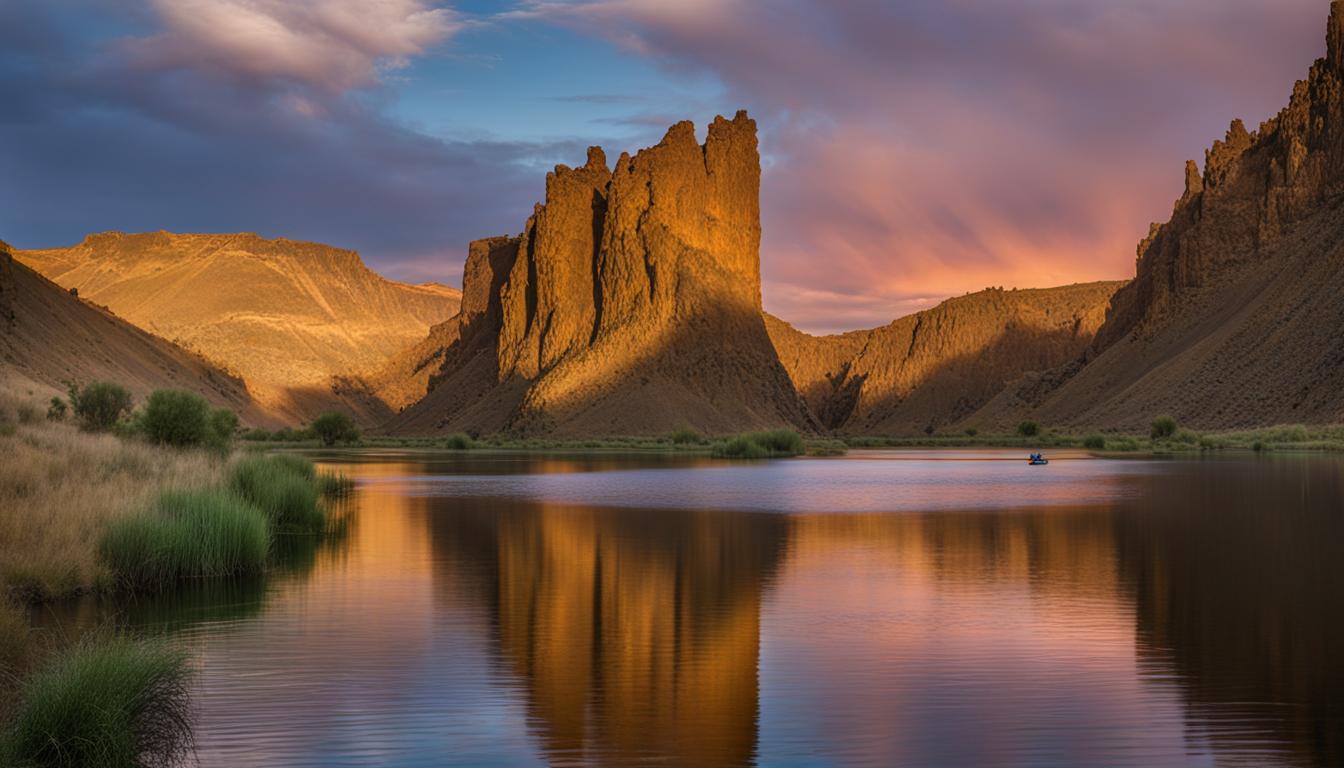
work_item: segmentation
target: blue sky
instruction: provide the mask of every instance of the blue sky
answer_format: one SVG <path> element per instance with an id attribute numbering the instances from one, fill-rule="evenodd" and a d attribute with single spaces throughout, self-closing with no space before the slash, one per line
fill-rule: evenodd
<path id="1" fill-rule="evenodd" d="M 874 326 L 951 296 L 993 285 L 1027 287 L 1132 276 L 1135 244 L 1180 194 L 1186 158 L 1198 159 L 1236 116 L 1253 126 L 1286 104 L 1292 85 L 1324 51 L 1325 4 L 1316 0 L 926 0 L 500 0 L 2 0 L 0 24 L 0 237 L 21 248 L 67 245 L 96 230 L 253 231 L 358 249 L 372 267 L 397 279 L 457 282 L 470 239 L 520 231 L 554 163 L 581 164 L 588 144 L 602 144 L 609 157 L 655 143 L 671 123 L 748 109 L 760 127 L 762 153 L 763 291 L 767 309 L 815 332 Z"/>

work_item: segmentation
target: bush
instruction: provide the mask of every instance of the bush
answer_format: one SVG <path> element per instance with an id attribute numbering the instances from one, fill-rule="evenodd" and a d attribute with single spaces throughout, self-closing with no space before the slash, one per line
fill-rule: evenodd
<path id="1" fill-rule="evenodd" d="M 1086 448 L 1092 450 L 1104 450 L 1106 446 L 1106 441 L 1103 435 L 1093 434 L 1084 438 L 1083 445 Z"/>
<path id="2" fill-rule="evenodd" d="M 257 507 L 229 491 L 210 489 L 204 490 L 162 492 L 147 512 L 113 521 L 100 540 L 99 552 L 121 585 L 137 588 L 160 588 L 182 579 L 229 576 L 258 573 L 264 570 L 269 547 L 269 535 L 266 518 Z"/>
<path id="3" fill-rule="evenodd" d="M 702 442 L 701 435 L 694 430 L 688 428 L 675 431 L 670 435 L 670 439 L 673 444 L 681 445 L 690 444 L 698 444 Z"/>
<path id="4" fill-rule="evenodd" d="M 970 437 L 974 437 L 978 435 L 978 430 L 974 427 L 969 427 L 964 430 L 966 435 Z"/>
<path id="5" fill-rule="evenodd" d="M 1174 418 L 1167 416 L 1163 416 L 1154 420 L 1151 425 L 1150 435 L 1152 439 L 1164 439 L 1169 438 L 1176 433 L 1178 426 Z"/>
<path id="6" fill-rule="evenodd" d="M 359 439 L 359 434 L 349 416 L 338 412 L 327 412 L 316 418 L 312 424 L 312 430 L 325 446 L 332 446 L 341 441 L 352 442 Z"/>
<path id="7" fill-rule="evenodd" d="M 231 487 L 245 499 L 260 508 L 271 522 L 273 529 L 288 532 L 320 532 L 325 526 L 325 514 L 318 504 L 318 493 L 315 470 L 312 463 L 300 457 L 289 455 L 252 455 L 241 459 L 231 468 L 229 481 Z"/>
<path id="8" fill-rule="evenodd" d="M 131 395 L 126 389 L 114 383 L 95 381 L 80 389 L 72 384 L 69 390 L 69 399 L 74 413 L 85 429 L 92 431 L 107 431 L 117 424 L 118 420 L 130 411 L 132 404 Z"/>
<path id="9" fill-rule="evenodd" d="M 1024 437 L 1034 437 L 1038 435 L 1040 431 L 1040 427 L 1038 423 L 1034 421 L 1027 420 L 1022 422 L 1018 425 L 1016 430 L 1018 435 Z"/>
<path id="10" fill-rule="evenodd" d="M 50 400 L 47 412 L 47 419 L 53 421 L 62 421 L 64 420 L 68 410 L 66 403 L 60 397 L 54 396 Z"/>
<path id="11" fill-rule="evenodd" d="M 464 433 L 454 433 L 445 438 L 443 445 L 444 449 L 455 450 L 471 450 L 474 446 L 474 442 L 470 436 Z"/>
<path id="12" fill-rule="evenodd" d="M 189 391 L 177 389 L 161 389 L 153 392 L 149 397 L 140 418 L 140 426 L 143 433 L 151 442 L 175 446 L 196 446 L 206 442 L 211 433 L 209 403 L 202 396 Z"/>
<path id="13" fill-rule="evenodd" d="M 231 444 L 239 425 L 239 419 L 234 412 L 226 408 L 218 408 L 211 411 L 208 424 L 209 428 L 209 436 L 206 443 L 220 449 L 225 449 Z"/>
<path id="14" fill-rule="evenodd" d="M 765 432 L 748 433 L 736 436 L 715 445 L 711 455 L 727 458 L 765 458 L 794 456 L 801 455 L 805 450 L 804 440 L 793 430 L 782 429 Z"/>
<path id="15" fill-rule="evenodd" d="M 124 638 L 87 640 L 37 672 L 25 683 L 7 743 L 10 759 L 19 765 L 107 768 L 179 764 L 192 754 L 189 690 L 190 667 L 186 653 L 157 642 L 137 642 Z"/>

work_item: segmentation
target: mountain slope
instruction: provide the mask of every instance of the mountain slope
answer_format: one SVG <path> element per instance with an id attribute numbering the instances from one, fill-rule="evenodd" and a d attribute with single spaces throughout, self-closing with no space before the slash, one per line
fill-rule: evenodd
<path id="1" fill-rule="evenodd" d="M 1186 188 L 1167 223 L 1156 226 L 1140 245 L 1136 279 L 1117 294 L 1085 364 L 1026 379 L 993 400 L 977 419 L 1004 425 L 1029 414 L 1048 424 L 1141 429 L 1155 416 L 1167 413 L 1196 428 L 1234 428 L 1286 423 L 1322 423 L 1344 421 L 1344 202 L 1344 1 L 1331 3 L 1326 58 L 1314 62 L 1307 79 L 1294 86 L 1288 107 L 1251 134 L 1235 120 L 1225 138 L 1208 149 L 1202 174 L 1192 161 L 1186 167 Z"/>
<path id="2" fill-rule="evenodd" d="M 41 388 L 64 395 L 67 382 L 87 383 L 94 380 L 114 381 L 127 387 L 139 402 L 154 389 L 172 387 L 196 391 L 215 404 L 235 410 L 247 424 L 270 426 L 275 422 L 253 403 L 243 383 L 190 352 L 135 327 L 108 312 L 78 298 L 13 259 L 9 247 L 0 242 L 0 384 L 9 388 Z"/>
<path id="3" fill-rule="evenodd" d="M 761 313 L 759 263 L 759 161 L 754 122 L 741 112 L 732 121 L 716 117 L 702 147 L 688 121 L 673 126 L 659 145 L 619 159 L 611 171 L 601 150 L 593 147 L 583 168 L 558 167 L 547 177 L 546 196 L 518 240 L 498 239 L 475 245 L 465 278 L 464 319 L 439 361 L 431 345 L 417 354 L 436 365 L 428 395 L 396 417 L 388 427 L 397 433 L 463 429 L 565 435 L 660 433 L 687 426 L 709 433 L 788 425 L 809 430 L 816 426 L 771 345 Z M 476 319 L 465 322 L 468 304 Z"/>
<path id="4" fill-rule="evenodd" d="M 1100 282 L 1046 289 L 1014 290 L 991 289 L 942 302 L 938 307 L 896 320 L 881 328 L 822 337 L 808 335 L 769 315 L 766 322 L 773 342 L 794 383 L 824 427 L 848 434 L 905 434 L 943 428 L 969 415 L 1026 372 L 1053 368 L 1081 356 L 1101 323 L 1109 300 L 1122 283 Z"/>
<path id="5" fill-rule="evenodd" d="M 392 355 L 422 339 L 430 327 L 456 313 L 460 292 L 438 285 L 412 286 L 386 280 L 367 268 L 356 253 L 314 243 L 264 239 L 252 234 L 216 235 L 182 235 L 169 233 L 121 234 L 116 232 L 92 235 L 71 248 L 17 252 L 17 258 L 66 288 L 77 288 L 81 296 L 106 305 L 132 323 L 190 349 L 244 378 L 263 406 L 292 419 L 304 419 L 341 401 L 333 391 L 332 376 L 345 376 L 376 368 Z M 376 403 L 344 404 L 369 420 L 387 415 Z"/>

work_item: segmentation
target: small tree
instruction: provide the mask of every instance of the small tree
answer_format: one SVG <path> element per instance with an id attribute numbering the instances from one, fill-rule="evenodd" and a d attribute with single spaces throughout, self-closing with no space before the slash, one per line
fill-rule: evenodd
<path id="1" fill-rule="evenodd" d="M 140 425 L 146 437 L 156 443 L 178 446 L 195 446 L 205 442 L 209 434 L 209 404 L 203 397 L 190 391 L 175 389 L 155 390 L 149 397 L 140 420 Z"/>
<path id="2" fill-rule="evenodd" d="M 115 383 L 95 381 L 80 389 L 72 384 L 69 390 L 69 399 L 74 413 L 86 429 L 93 431 L 105 431 L 112 428 L 122 416 L 130 411 L 132 404 L 131 394 L 124 388 Z"/>
<path id="3" fill-rule="evenodd" d="M 359 435 L 350 417 L 342 413 L 336 412 L 327 412 L 316 418 L 312 423 L 311 428 L 325 446 L 331 446 L 341 441 L 351 441 L 358 440 Z"/>
<path id="4" fill-rule="evenodd" d="M 1156 419 L 1152 422 L 1150 436 L 1154 439 L 1162 439 L 1169 438 L 1176 433 L 1178 426 L 1174 418 L 1167 416 L 1163 416 Z"/>
<path id="5" fill-rule="evenodd" d="M 50 400 L 49 407 L 47 413 L 47 419 L 53 421 L 63 421 L 67 413 L 68 408 L 64 400 L 57 396 L 53 396 Z"/>
<path id="6" fill-rule="evenodd" d="M 1017 428 L 1018 435 L 1025 437 L 1034 437 L 1038 435 L 1040 431 L 1039 423 L 1028 420 L 1020 423 Z"/>
<path id="7" fill-rule="evenodd" d="M 227 408 L 219 408 L 212 411 L 209 418 L 209 433 L 208 444 L 221 449 L 226 448 L 231 444 L 239 425 L 239 420 L 236 414 Z"/>

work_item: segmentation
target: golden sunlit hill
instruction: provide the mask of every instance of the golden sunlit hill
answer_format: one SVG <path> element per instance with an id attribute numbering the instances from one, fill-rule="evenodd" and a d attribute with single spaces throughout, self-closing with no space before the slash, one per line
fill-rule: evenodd
<path id="1" fill-rule="evenodd" d="M 1155 226 L 1138 247 L 1137 278 L 1118 293 L 1085 363 L 1022 380 L 994 400 L 976 420 L 1006 425 L 1028 415 L 1050 425 L 1142 429 L 1155 417 L 1167 413 L 1183 424 L 1205 429 L 1250 427 L 1290 423 L 1335 423 L 1344 418 L 1344 238 L 1344 30 L 1344 7 L 1335 3 L 1329 20 L 1327 57 L 1312 64 L 1308 78 L 1294 85 L 1288 107 L 1250 134 L 1239 120 L 1207 151 L 1202 174 L 1193 161 L 1186 165 L 1186 187 L 1167 223 Z"/>
<path id="2" fill-rule="evenodd" d="M 215 404 L 235 411 L 247 424 L 268 425 L 275 423 L 253 403 L 243 382 L 178 346 L 146 332 L 62 288 L 14 260 L 8 245 L 0 245 L 0 386 L 14 393 L 30 390 L 43 399 L 51 395 L 64 396 L 68 382 L 83 384 L 102 379 L 124 385 L 140 401 L 154 389 L 177 388 L 195 391 Z"/>
<path id="3" fill-rule="evenodd" d="M 941 429 L 968 416 L 1027 371 L 1044 371 L 1076 359 L 1087 349 L 1120 282 L 1099 282 L 1044 289 L 1022 290 L 991 289 L 950 300 L 880 328 L 821 337 L 806 335 L 774 316 L 766 316 L 769 332 L 783 364 L 823 427 L 849 434 L 905 434 Z"/>
<path id="4" fill-rule="evenodd" d="M 346 377 L 381 366 L 389 357 L 423 338 L 431 327 L 456 314 L 460 291 L 440 285 L 409 285 L 387 280 L 368 269 L 355 252 L 318 244 L 281 239 L 269 240 L 253 234 L 198 235 L 161 232 L 140 234 L 110 233 L 91 235 L 71 248 L 18 251 L 15 257 L 64 287 L 76 289 L 83 298 L 102 304 L 131 323 L 201 355 L 243 379 L 259 405 L 291 422 L 303 421 L 332 406 L 350 410 L 365 423 L 376 423 L 392 413 L 374 398 L 363 397 L 360 386 L 331 378 Z"/>

